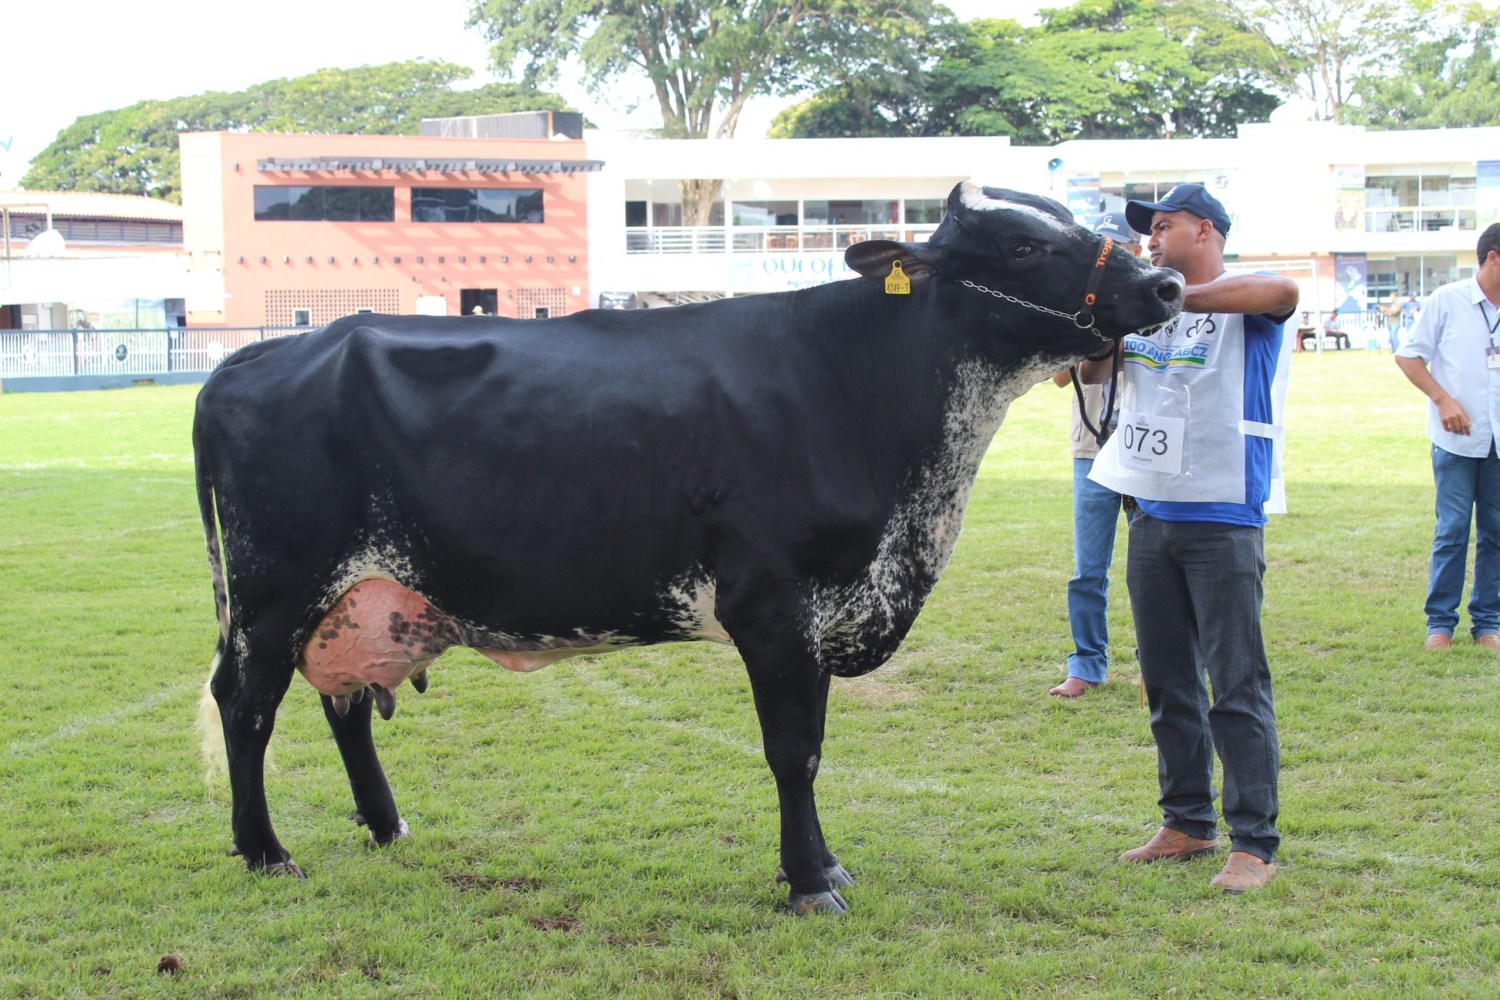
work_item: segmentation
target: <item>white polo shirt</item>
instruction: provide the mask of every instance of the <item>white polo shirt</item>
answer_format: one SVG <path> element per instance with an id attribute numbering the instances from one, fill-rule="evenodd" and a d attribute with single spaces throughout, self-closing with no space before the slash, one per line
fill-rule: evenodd
<path id="1" fill-rule="evenodd" d="M 1434 380 L 1461 405 L 1472 424 L 1470 435 L 1449 432 L 1442 427 L 1436 405 L 1429 401 L 1427 423 L 1429 437 L 1435 445 L 1455 455 L 1477 458 L 1487 457 L 1500 432 L 1500 368 L 1488 368 L 1486 352 L 1492 345 L 1500 350 L 1500 328 L 1493 335 L 1488 326 L 1500 320 L 1500 310 L 1488 301 L 1476 277 L 1442 285 L 1425 303 L 1408 340 L 1395 351 L 1398 356 L 1419 358 L 1426 363 Z"/>

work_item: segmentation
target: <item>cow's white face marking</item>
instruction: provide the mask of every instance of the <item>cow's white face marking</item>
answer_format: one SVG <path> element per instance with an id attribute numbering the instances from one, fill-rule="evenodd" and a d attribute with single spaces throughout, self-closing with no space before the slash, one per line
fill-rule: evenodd
<path id="1" fill-rule="evenodd" d="M 965 182 L 962 188 L 961 201 L 964 206 L 975 211 L 991 211 L 1008 210 L 1023 213 L 1048 225 L 1059 232 L 1068 232 L 1072 226 L 1047 212 L 1030 205 L 1012 201 L 992 198 L 986 195 L 982 187 L 972 182 Z"/>

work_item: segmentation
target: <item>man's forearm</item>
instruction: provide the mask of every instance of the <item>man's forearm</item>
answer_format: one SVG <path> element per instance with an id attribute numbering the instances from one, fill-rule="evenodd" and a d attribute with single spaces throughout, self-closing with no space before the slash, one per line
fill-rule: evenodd
<path id="1" fill-rule="evenodd" d="M 1286 316 L 1295 310 L 1301 293 L 1295 281 L 1278 275 L 1260 274 L 1241 274 L 1222 277 L 1206 284 L 1186 286 L 1183 311 L 1202 313 L 1239 313 L 1253 315 Z"/>
<path id="2" fill-rule="evenodd" d="M 1397 365 L 1415 387 L 1436 404 L 1441 403 L 1450 396 L 1433 377 L 1424 360 L 1418 357 L 1408 357 L 1399 355 L 1394 358 Z"/>

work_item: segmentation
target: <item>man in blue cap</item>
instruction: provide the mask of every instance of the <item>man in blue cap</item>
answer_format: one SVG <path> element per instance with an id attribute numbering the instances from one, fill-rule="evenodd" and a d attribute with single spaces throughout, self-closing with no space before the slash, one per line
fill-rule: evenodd
<path id="1" fill-rule="evenodd" d="M 1114 427 L 1119 402 L 1114 391 L 1098 384 L 1080 385 L 1078 393 L 1073 391 L 1071 429 L 1073 457 L 1073 538 L 1074 574 L 1067 587 L 1067 606 L 1074 651 L 1066 656 L 1066 679 L 1048 691 L 1052 697 L 1077 698 L 1106 680 L 1108 652 L 1107 596 L 1116 530 L 1123 499 L 1119 493 L 1088 479 L 1096 455 Z M 1131 229 L 1121 212 L 1103 214 L 1093 230 L 1140 256 L 1141 236 Z M 1069 369 L 1054 375 L 1054 384 L 1071 389 L 1073 379 Z"/>
<path id="2" fill-rule="evenodd" d="M 1226 275 L 1222 256 L 1231 221 L 1222 204 L 1199 184 L 1178 184 L 1158 202 L 1129 201 L 1125 213 L 1131 226 L 1147 234 L 1151 263 L 1181 271 L 1186 283 L 1184 310 L 1172 326 L 1149 337 L 1130 335 L 1121 344 L 1123 385 L 1119 427 L 1095 460 L 1092 478 L 1139 503 L 1130 521 L 1127 572 L 1141 671 L 1157 748 L 1162 827 L 1149 842 L 1120 856 L 1124 862 L 1146 863 L 1216 853 L 1219 848 L 1212 779 L 1215 750 L 1222 766 L 1222 810 L 1231 834 L 1231 853 L 1212 885 L 1232 894 L 1261 887 L 1272 880 L 1277 847 L 1279 753 L 1269 671 L 1260 624 L 1264 574 L 1263 529 L 1273 467 L 1272 389 L 1285 321 L 1297 307 L 1299 290 L 1291 279 L 1270 274 Z M 1099 382 L 1108 376 L 1109 361 L 1087 363 L 1082 377 Z"/>

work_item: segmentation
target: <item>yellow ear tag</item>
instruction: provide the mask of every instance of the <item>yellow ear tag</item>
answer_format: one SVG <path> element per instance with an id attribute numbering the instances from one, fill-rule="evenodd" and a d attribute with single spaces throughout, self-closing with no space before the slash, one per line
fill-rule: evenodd
<path id="1" fill-rule="evenodd" d="M 889 295 L 910 295 L 911 287 L 911 281 L 904 272 L 901 260 L 892 260 L 892 270 L 885 280 L 885 292 Z"/>

